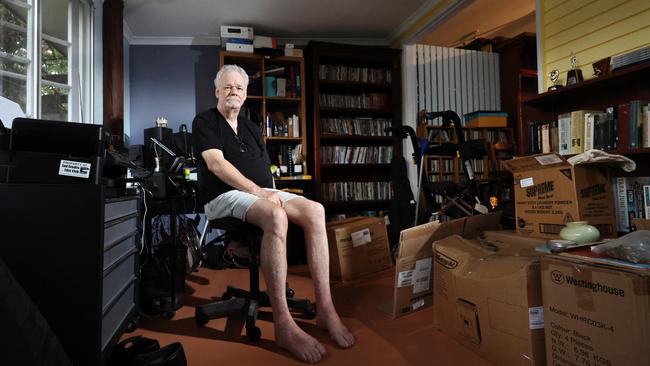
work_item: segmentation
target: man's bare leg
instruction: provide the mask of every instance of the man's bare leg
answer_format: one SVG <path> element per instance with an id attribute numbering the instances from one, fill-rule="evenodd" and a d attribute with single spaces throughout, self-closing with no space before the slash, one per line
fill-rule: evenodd
<path id="1" fill-rule="evenodd" d="M 301 226 L 305 233 L 305 237 L 308 263 L 314 284 L 317 307 L 317 325 L 322 328 L 328 330 L 333 341 L 339 346 L 343 348 L 351 347 L 355 341 L 354 336 L 342 322 L 334 307 L 330 289 L 329 256 L 325 223 L 325 212 L 322 204 L 306 199 L 294 199 L 285 203 L 285 207 L 289 220 Z"/>
<path id="2" fill-rule="evenodd" d="M 300 361 L 314 363 L 319 361 L 327 354 L 324 346 L 311 336 L 306 333 L 296 324 L 289 311 L 286 299 L 286 284 L 287 272 L 286 249 L 286 236 L 288 225 L 287 215 L 282 208 L 267 201 L 259 200 L 247 211 L 246 221 L 260 227 L 264 232 L 261 244 L 260 256 L 261 264 L 273 313 L 276 345 L 287 350 Z"/>

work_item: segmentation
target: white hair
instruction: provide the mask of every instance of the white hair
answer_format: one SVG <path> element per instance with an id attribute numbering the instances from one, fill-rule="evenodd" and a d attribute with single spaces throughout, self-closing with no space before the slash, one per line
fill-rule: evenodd
<path id="1" fill-rule="evenodd" d="M 218 88 L 219 83 L 221 79 L 226 73 L 231 72 L 235 72 L 240 74 L 244 81 L 244 87 L 247 88 L 249 81 L 249 77 L 244 69 L 237 65 L 228 64 L 221 67 L 216 76 L 214 82 L 215 88 Z"/>

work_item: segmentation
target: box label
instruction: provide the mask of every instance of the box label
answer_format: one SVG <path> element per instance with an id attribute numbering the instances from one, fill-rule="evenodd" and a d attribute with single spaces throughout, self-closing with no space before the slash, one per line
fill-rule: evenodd
<path id="1" fill-rule="evenodd" d="M 366 228 L 359 231 L 351 233 L 351 235 L 353 247 L 357 247 L 371 242 L 372 241 L 370 231 L 368 228 Z"/>
<path id="2" fill-rule="evenodd" d="M 89 178 L 90 173 L 91 165 L 90 163 L 80 162 L 68 160 L 61 160 L 58 174 L 61 175 L 74 177 L 81 178 Z"/>
<path id="3" fill-rule="evenodd" d="M 539 306 L 537 307 L 531 307 L 528 309 L 529 317 L 529 329 L 533 330 L 536 329 L 544 329 L 544 319 L 543 306 Z"/>
<path id="4" fill-rule="evenodd" d="M 549 165 L 558 163 L 562 163 L 563 161 L 561 158 L 554 154 L 550 154 L 548 155 L 536 156 L 535 158 L 539 163 L 541 165 Z"/>
<path id="5" fill-rule="evenodd" d="M 535 185 L 532 177 L 528 177 L 530 178 L 521 179 L 520 181 L 520 185 L 523 189 L 524 188 Z"/>
<path id="6" fill-rule="evenodd" d="M 415 294 L 426 291 L 430 289 L 429 283 L 430 283 L 432 263 L 432 257 L 428 257 L 416 261 L 415 269 L 413 275 L 413 284 L 414 282 L 413 293 Z"/>
<path id="7" fill-rule="evenodd" d="M 398 288 L 410 286 L 413 284 L 413 274 L 414 270 L 409 270 L 405 271 L 402 271 L 398 273 L 398 277 L 397 286 Z"/>
<path id="8" fill-rule="evenodd" d="M 424 299 L 421 299 L 412 304 L 412 309 L 415 310 L 425 305 L 425 303 Z"/>

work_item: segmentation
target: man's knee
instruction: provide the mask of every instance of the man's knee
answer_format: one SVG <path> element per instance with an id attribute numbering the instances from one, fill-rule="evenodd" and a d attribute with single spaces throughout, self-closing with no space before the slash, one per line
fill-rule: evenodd
<path id="1" fill-rule="evenodd" d="M 275 206 L 267 215 L 264 222 L 264 232 L 273 235 L 283 238 L 286 237 L 287 230 L 288 226 L 288 219 L 285 211 L 279 206 Z"/>
<path id="2" fill-rule="evenodd" d="M 307 200 L 307 205 L 306 213 L 310 219 L 314 224 L 320 224 L 324 222 L 325 218 L 325 211 L 324 207 L 321 203 L 310 200 Z"/>

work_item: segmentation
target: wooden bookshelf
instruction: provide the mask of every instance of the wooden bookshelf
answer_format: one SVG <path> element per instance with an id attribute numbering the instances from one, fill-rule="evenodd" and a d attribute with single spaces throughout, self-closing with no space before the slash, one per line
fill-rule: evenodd
<path id="1" fill-rule="evenodd" d="M 502 110 L 508 113 L 508 126 L 513 128 L 518 141 L 527 141 L 527 134 L 526 123 L 530 120 L 540 120 L 545 119 L 549 116 L 545 111 L 533 108 L 523 103 L 523 101 L 538 94 L 536 55 L 536 36 L 532 33 L 524 33 L 496 44 L 495 51 L 500 54 L 500 74 Z M 519 143 L 516 153 L 522 156 L 526 151 L 527 145 Z"/>
<path id="2" fill-rule="evenodd" d="M 522 101 L 522 108 L 529 108 L 547 116 L 547 120 L 557 120 L 559 114 L 580 110 L 604 110 L 608 107 L 617 107 L 632 100 L 650 100 L 650 62 L 644 62 L 621 69 L 615 70 L 604 76 L 591 79 L 555 90 L 531 96 Z M 634 160 L 642 161 L 650 152 L 650 148 L 632 148 L 620 145 L 617 149 L 607 151 L 611 153 L 629 155 Z M 629 130 L 628 124 L 616 120 L 618 141 L 625 144 Z M 525 147 L 523 151 L 528 151 L 528 139 L 522 139 L 520 144 Z M 647 171 L 645 164 L 638 167 Z M 528 121 L 522 121 L 525 125 Z"/>
<path id="3" fill-rule="evenodd" d="M 487 149 L 487 155 L 481 159 L 472 159 L 471 162 L 476 180 L 489 179 L 504 171 L 501 161 L 512 158 L 516 150 L 516 145 L 512 128 L 504 127 L 492 127 L 472 128 L 462 127 L 465 141 L 472 140 L 483 140 Z M 425 155 L 423 161 L 426 180 L 430 182 L 449 181 L 459 184 L 464 183 L 464 179 L 459 158 L 455 156 L 431 155 Z M 421 137 L 430 139 L 430 146 L 439 145 L 446 142 L 455 144 L 459 141 L 453 128 L 427 125 L 420 128 Z"/>
<path id="4" fill-rule="evenodd" d="M 305 50 L 308 72 L 308 114 L 313 122 L 310 126 L 309 160 L 312 164 L 318 199 L 325 204 L 328 215 L 343 213 L 356 213 L 360 211 L 387 211 L 392 190 L 379 183 L 376 187 L 360 187 L 369 190 L 374 199 L 360 198 L 357 191 L 348 192 L 346 197 L 334 187 L 341 182 L 392 182 L 389 156 L 401 156 L 401 140 L 397 141 L 382 130 L 387 127 L 401 125 L 401 51 L 387 48 L 346 45 L 318 42 L 311 42 Z M 331 154 L 332 150 L 343 153 L 346 147 L 351 147 L 353 152 L 347 161 L 344 157 L 332 164 L 331 157 L 323 156 L 323 150 Z M 354 149 L 360 147 L 372 152 L 366 157 L 373 157 L 368 162 L 366 158 L 354 160 Z M 390 155 L 382 155 L 382 159 L 376 159 L 375 152 L 386 151 L 388 147 L 392 149 Z M 343 120 L 347 127 L 338 126 Z"/>
<path id="5" fill-rule="evenodd" d="M 311 183 L 310 165 L 307 161 L 307 125 L 305 79 L 305 63 L 303 57 L 295 57 L 281 56 L 273 57 L 252 53 L 220 51 L 220 65 L 229 64 L 235 64 L 245 69 L 250 79 L 247 99 L 241 113 L 245 113 L 248 118 L 258 124 L 263 132 L 269 155 L 273 164 L 280 166 L 285 158 L 281 156 L 281 151 L 287 151 L 283 146 L 289 146 L 293 149 L 300 144 L 302 152 L 302 161 L 307 163 L 303 165 L 303 171 L 290 176 L 284 176 L 276 178 L 276 184 L 280 186 L 287 180 L 302 180 Z M 284 96 L 271 95 L 267 93 L 273 89 L 270 84 L 271 78 L 283 78 L 286 82 Z M 287 127 L 285 132 L 284 123 L 288 123 L 288 117 L 297 115 L 299 121 L 298 136 L 292 136 Z M 282 126 L 270 126 L 271 133 L 267 133 L 267 120 L 269 116 L 283 121 Z M 276 69 L 274 73 L 267 73 L 272 69 Z"/>

